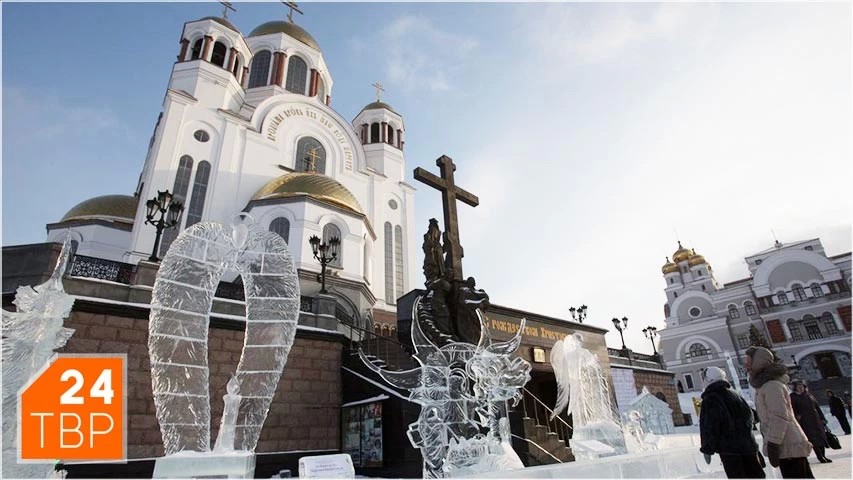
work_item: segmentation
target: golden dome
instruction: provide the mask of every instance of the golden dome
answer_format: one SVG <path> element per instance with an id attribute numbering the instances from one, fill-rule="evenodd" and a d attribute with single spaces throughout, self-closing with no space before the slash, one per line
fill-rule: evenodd
<path id="1" fill-rule="evenodd" d="M 679 269 L 678 265 L 674 263 L 669 260 L 669 257 L 666 257 L 666 262 L 663 266 L 662 269 L 662 273 L 665 274 L 677 272 L 679 271 Z"/>
<path id="2" fill-rule="evenodd" d="M 375 101 L 365 106 L 362 111 L 366 110 L 379 109 L 385 109 L 390 111 L 394 113 L 397 113 L 390 105 L 384 102 L 380 101 Z"/>
<path id="3" fill-rule="evenodd" d="M 674 252 L 673 257 L 673 262 L 678 263 L 687 260 L 691 255 L 691 251 L 681 245 L 680 240 L 678 243 L 679 248 Z"/>
<path id="4" fill-rule="evenodd" d="M 97 219 L 103 219 L 116 221 L 133 224 L 137 205 L 137 198 L 133 196 L 121 195 L 105 195 L 86 200 L 78 204 L 69 210 L 62 218 L 60 222 L 74 220 Z"/>
<path id="5" fill-rule="evenodd" d="M 288 198 L 302 196 L 307 196 L 322 202 L 332 204 L 360 215 L 365 215 L 357 200 L 347 188 L 330 177 L 316 173 L 301 172 L 285 174 L 269 182 L 256 192 L 252 200 L 259 200 L 279 198 Z"/>
<path id="6" fill-rule="evenodd" d="M 688 265 L 692 267 L 698 265 L 707 263 L 703 256 L 698 254 L 696 254 L 695 249 L 693 249 L 692 254 L 689 258 L 688 261 Z"/>
<path id="7" fill-rule="evenodd" d="M 277 33 L 282 33 L 291 37 L 317 50 L 321 50 L 316 41 L 307 31 L 295 24 L 288 21 L 271 21 L 260 25 L 253 30 L 248 36 L 251 37 L 267 35 Z"/>

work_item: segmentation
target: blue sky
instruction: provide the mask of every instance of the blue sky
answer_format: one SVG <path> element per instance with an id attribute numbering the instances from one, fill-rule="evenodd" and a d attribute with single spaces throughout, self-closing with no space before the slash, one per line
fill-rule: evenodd
<path id="1" fill-rule="evenodd" d="M 383 98 L 405 117 L 409 174 L 418 165 L 435 171 L 434 159 L 445 153 L 456 160 L 458 184 L 481 197 L 480 208 L 459 207 L 466 274 L 474 275 L 496 303 L 566 318 L 569 305 L 590 305 L 590 323 L 607 328 L 612 316 L 629 316 L 628 345 L 643 352 L 651 349 L 639 330 L 648 325 L 663 326 L 664 285 L 659 268 L 676 247 L 676 236 L 710 260 L 719 281 L 728 282 L 748 276 L 743 257 L 772 245 L 771 228 L 783 243 L 820 236 L 831 256 L 851 250 L 852 170 L 850 4 L 355 4 L 305 3 L 296 21 L 318 40 L 335 81 L 332 106 L 348 119 L 375 98 L 371 84 L 380 79 L 387 89 Z M 27 4 L 3 2 L 2 245 L 43 242 L 46 223 L 54 222 L 79 201 L 102 194 L 133 192 L 161 104 L 184 21 L 222 12 L 216 3 L 150 4 Z M 229 17 L 245 34 L 264 21 L 284 18 L 287 9 L 277 3 L 239 4 Z M 422 185 L 416 195 L 416 233 L 425 230 L 428 218 L 442 215 L 438 194 Z M 621 346 L 617 332 L 606 335 L 611 346 Z"/>

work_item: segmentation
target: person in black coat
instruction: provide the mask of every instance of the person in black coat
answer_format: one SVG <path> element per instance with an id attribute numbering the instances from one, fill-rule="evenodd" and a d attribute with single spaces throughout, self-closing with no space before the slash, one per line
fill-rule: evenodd
<path id="1" fill-rule="evenodd" d="M 752 433 L 754 424 L 753 411 L 746 401 L 732 389 L 726 378 L 725 372 L 717 367 L 709 367 L 705 373 L 705 389 L 703 393 L 700 414 L 700 432 L 701 444 L 700 451 L 704 454 L 706 462 L 710 463 L 711 454 L 719 453 L 728 478 L 765 478 L 763 467 L 763 459 L 758 450 L 758 446 Z"/>
<path id="2" fill-rule="evenodd" d="M 802 380 L 794 380 L 792 383 L 794 390 L 791 394 L 791 403 L 794 414 L 802 429 L 808 438 L 818 459 L 822 463 L 830 463 L 833 461 L 825 457 L 825 450 L 828 445 L 825 434 L 825 427 L 827 422 L 816 400 L 808 391 L 805 384 Z"/>
<path id="3" fill-rule="evenodd" d="M 829 404 L 830 413 L 838 420 L 845 435 L 849 435 L 851 433 L 851 429 L 847 419 L 847 411 L 848 407 L 841 398 L 835 396 L 832 390 L 827 389 L 826 392 Z"/>

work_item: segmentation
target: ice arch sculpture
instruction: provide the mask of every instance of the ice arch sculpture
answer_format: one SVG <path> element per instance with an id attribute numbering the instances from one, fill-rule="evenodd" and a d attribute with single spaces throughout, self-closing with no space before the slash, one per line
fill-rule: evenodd
<path id="1" fill-rule="evenodd" d="M 254 451 L 296 333 L 298 319 L 300 292 L 295 266 L 284 241 L 279 235 L 256 228 L 248 215 L 243 214 L 229 229 L 220 223 L 206 222 L 193 225 L 178 236 L 163 259 L 153 288 L 149 329 L 149 350 L 156 415 L 160 424 L 166 456 L 183 451 L 210 452 L 210 415 L 208 349 L 209 316 L 216 288 L 225 270 L 235 270 L 242 276 L 246 302 L 246 326 L 243 349 L 235 374 L 240 396 L 237 416 L 234 422 L 234 447 L 227 450 Z"/>

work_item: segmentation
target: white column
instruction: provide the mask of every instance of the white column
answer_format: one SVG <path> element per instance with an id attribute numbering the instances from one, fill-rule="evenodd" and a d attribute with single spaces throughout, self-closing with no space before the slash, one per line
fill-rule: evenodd
<path id="1" fill-rule="evenodd" d="M 831 313 L 832 316 L 836 326 L 839 332 L 843 332 L 842 333 L 846 331 L 840 316 L 835 313 Z"/>
<path id="2" fill-rule="evenodd" d="M 791 342 L 792 340 L 792 335 L 787 324 L 787 322 L 783 321 L 780 318 L 780 323 L 782 327 L 787 342 Z"/>

